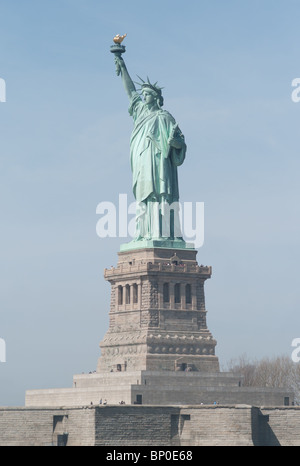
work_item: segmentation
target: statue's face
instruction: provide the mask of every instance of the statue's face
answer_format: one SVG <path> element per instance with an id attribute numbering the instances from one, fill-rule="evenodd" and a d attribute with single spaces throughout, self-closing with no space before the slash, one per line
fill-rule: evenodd
<path id="1" fill-rule="evenodd" d="M 145 89 L 143 92 L 144 99 L 146 104 L 152 104 L 156 102 L 156 97 L 152 91 Z"/>

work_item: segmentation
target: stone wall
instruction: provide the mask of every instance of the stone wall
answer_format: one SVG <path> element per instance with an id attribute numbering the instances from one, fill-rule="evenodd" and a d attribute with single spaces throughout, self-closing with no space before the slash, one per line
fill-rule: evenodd
<path id="1" fill-rule="evenodd" d="M 195 445 L 196 446 L 249 446 L 253 445 L 252 432 L 252 407 L 242 405 L 240 406 L 214 406 L 202 408 L 194 408 L 192 407 L 181 410 L 181 425 L 179 435 L 180 441 L 180 445 L 185 446 Z"/>
<path id="2" fill-rule="evenodd" d="M 26 391 L 25 401 L 26 407 L 30 408 L 35 407 L 55 407 L 59 406 L 64 407 L 72 407 L 92 404 L 97 406 L 102 398 L 103 402 L 106 398 L 110 403 L 117 404 L 121 401 L 124 401 L 130 404 L 132 397 L 131 391 L 128 387 L 126 388 L 121 385 L 108 389 L 104 386 L 100 387 L 75 388 L 30 390 Z"/>
<path id="3" fill-rule="evenodd" d="M 277 406 L 292 405 L 294 394 L 283 388 L 273 388 L 243 387 L 238 374 L 209 372 L 210 361 L 207 357 L 207 370 L 203 372 L 169 371 L 148 371 L 99 373 L 75 375 L 73 379 L 73 388 L 61 388 L 34 390 L 26 390 L 25 403 L 26 407 L 37 407 L 41 406 L 52 407 L 62 406 L 69 407 L 87 405 L 91 403 L 98 404 L 100 399 L 107 399 L 108 404 L 118 404 L 121 400 L 129 404 L 135 404 L 138 395 L 142 400 L 143 405 L 155 405 L 170 406 L 211 404 L 216 401 L 220 404 L 244 404 L 256 406 L 264 406 L 268 405 Z M 169 362 L 158 356 L 160 364 Z M 190 356 L 188 359 L 180 358 L 180 362 L 191 361 Z M 154 361 L 152 366 L 157 366 L 158 362 Z M 148 366 L 151 366 L 151 361 L 147 361 Z"/>
<path id="4" fill-rule="evenodd" d="M 300 407 L 264 407 L 260 408 L 247 405 L 213 405 L 191 406 L 142 406 L 134 405 L 108 406 L 85 406 L 74 408 L 0 408 L 0 446 L 42 446 L 55 445 L 59 442 L 68 446 L 106 446 L 217 446 L 242 446 L 279 445 L 300 446 Z"/>
<path id="5" fill-rule="evenodd" d="M 82 408 L 66 409 L 54 408 L 50 409 L 44 408 L 0 408 L 0 446 L 46 446 L 57 445 L 59 439 L 67 441 L 67 445 L 72 446 L 91 446 L 95 444 L 95 410 L 88 407 Z M 63 435 L 67 433 L 67 437 Z"/>
<path id="6" fill-rule="evenodd" d="M 172 445 L 171 430 L 171 421 L 173 412 L 177 414 L 181 411 L 177 408 L 167 407 L 163 408 L 159 407 L 129 406 L 104 407 L 96 408 L 96 445 L 127 446 L 157 446 Z"/>
<path id="7" fill-rule="evenodd" d="M 295 406 L 293 407 L 264 407 L 260 409 L 261 421 L 260 441 L 262 445 L 279 446 L 277 445 L 285 446 L 300 446 L 300 426 L 299 422 L 300 418 L 300 406 Z"/>
<path id="8" fill-rule="evenodd" d="M 116 446 L 126 445 L 131 446 L 203 446 L 253 446 L 252 435 L 252 407 L 248 406 L 223 406 L 208 406 L 179 408 L 171 407 L 114 407 L 104 410 L 100 409 L 96 410 L 96 444 Z"/>

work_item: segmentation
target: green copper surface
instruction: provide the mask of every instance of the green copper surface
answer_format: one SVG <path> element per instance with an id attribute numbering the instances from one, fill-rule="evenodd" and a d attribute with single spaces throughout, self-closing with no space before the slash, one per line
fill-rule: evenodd
<path id="1" fill-rule="evenodd" d="M 162 108 L 163 100 L 161 88 L 147 80 L 141 82 L 141 90 L 142 98 L 130 76 L 121 53 L 114 53 L 114 49 L 111 49 L 115 56 L 117 75 L 120 75 L 126 92 L 129 98 L 129 113 L 133 120 L 134 126 L 130 141 L 130 159 L 132 174 L 132 188 L 137 204 L 135 237 L 134 241 L 122 246 L 123 250 L 141 247 L 153 247 L 154 241 L 157 247 L 184 248 L 189 247 L 182 238 L 179 219 L 179 209 L 175 208 L 171 210 L 164 207 L 178 204 L 179 194 L 177 167 L 183 163 L 186 155 L 186 144 L 182 133 L 172 115 Z"/>
<path id="2" fill-rule="evenodd" d="M 134 240 L 128 243 L 125 243 L 120 246 L 120 251 L 122 252 L 136 249 L 153 248 L 176 249 L 194 249 L 194 243 L 188 243 L 183 240 L 162 239 L 156 240 L 151 240 L 141 239 L 139 240 Z"/>

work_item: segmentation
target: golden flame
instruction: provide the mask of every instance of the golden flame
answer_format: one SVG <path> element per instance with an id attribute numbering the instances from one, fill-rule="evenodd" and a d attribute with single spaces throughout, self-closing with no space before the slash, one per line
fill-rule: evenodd
<path id="1" fill-rule="evenodd" d="M 117 44 L 121 44 L 124 39 L 127 35 L 127 34 L 122 35 L 122 36 L 119 34 L 117 34 L 113 39 L 113 41 Z"/>

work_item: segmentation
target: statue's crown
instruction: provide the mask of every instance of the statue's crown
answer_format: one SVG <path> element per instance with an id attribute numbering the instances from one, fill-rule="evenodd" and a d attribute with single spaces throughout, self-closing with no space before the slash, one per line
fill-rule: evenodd
<path id="1" fill-rule="evenodd" d="M 162 88 L 157 85 L 157 81 L 155 84 L 151 84 L 151 83 L 148 77 L 147 78 L 147 82 L 146 82 L 141 78 L 138 76 L 141 82 L 139 83 L 135 83 L 138 84 L 140 86 L 140 90 L 142 90 L 145 88 L 149 88 L 156 92 L 160 98 L 162 95 Z"/>

